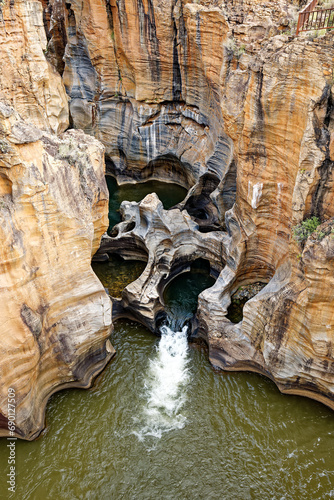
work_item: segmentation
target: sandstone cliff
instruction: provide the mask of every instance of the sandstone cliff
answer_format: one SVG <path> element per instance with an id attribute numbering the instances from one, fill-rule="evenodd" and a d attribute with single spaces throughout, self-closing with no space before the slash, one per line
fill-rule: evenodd
<path id="1" fill-rule="evenodd" d="M 333 218 L 332 175 L 333 124 L 332 113 L 332 69 L 334 65 L 331 35 L 312 40 L 303 35 L 297 39 L 287 31 L 293 27 L 298 5 L 291 2 L 227 2 L 220 4 L 212 2 L 187 3 L 179 0 L 174 2 L 85 2 L 74 0 L 51 12 L 49 25 L 62 25 L 65 33 L 63 78 L 70 98 L 70 108 L 73 124 L 96 136 L 106 145 L 108 171 L 119 179 L 169 178 L 191 189 L 184 206 L 203 232 L 208 225 L 202 218 L 226 228 L 228 235 L 221 234 L 226 265 L 214 287 L 201 295 L 198 309 L 199 333 L 208 341 L 212 363 L 227 369 L 249 369 L 262 372 L 274 379 L 281 390 L 306 394 L 333 405 L 332 345 L 334 320 L 330 262 L 324 264 L 325 255 L 330 256 L 331 238 L 313 242 L 312 259 L 292 238 L 292 226 L 311 215 L 317 215 L 323 220 Z M 245 305 L 243 321 L 235 326 L 225 317 L 232 297 L 238 287 L 261 281 L 266 287 Z M 59 29 L 50 34 L 50 44 L 56 55 L 59 45 Z M 147 252 L 152 245 L 146 241 Z M 328 271 L 319 271 L 324 265 Z"/>
<path id="2" fill-rule="evenodd" d="M 101 253 L 112 249 L 150 257 L 144 274 L 124 291 L 122 301 L 114 307 L 115 314 L 130 314 L 154 329 L 163 305 L 162 293 L 167 282 L 194 259 L 204 254 L 216 271 L 223 268 L 214 286 L 201 294 L 193 333 L 207 341 L 211 363 L 229 370 L 255 370 L 271 377 L 282 391 L 307 395 L 334 407 L 333 343 L 334 321 L 332 276 L 333 162 L 333 35 L 311 39 L 304 35 L 297 38 L 291 35 L 299 2 L 226 2 L 204 1 L 100 0 L 29 0 L 1 5 L 3 47 L 19 46 L 20 65 L 10 49 L 2 56 L 10 71 L 0 77 L 2 95 L 36 126 L 49 132 L 62 132 L 67 126 L 67 93 L 69 100 L 69 123 L 100 140 L 106 148 L 107 171 L 116 176 L 119 182 L 152 178 L 170 180 L 189 188 L 187 199 L 170 214 L 164 212 L 155 197 L 123 209 L 126 220 L 118 227 L 116 237 L 104 240 Z M 100 146 L 79 132 L 70 132 L 61 140 L 30 128 L 4 114 L 4 149 L 13 148 L 18 166 L 28 163 L 24 154 L 48 158 L 49 169 L 65 169 L 68 162 L 74 170 L 77 197 L 60 185 L 47 206 L 40 200 L 40 217 L 63 200 L 63 214 L 77 214 L 68 224 L 72 228 L 61 248 L 70 248 L 79 237 L 77 252 L 85 251 L 86 272 L 94 284 L 87 300 L 99 296 L 102 306 L 93 306 L 96 338 L 82 338 L 85 353 L 90 341 L 105 359 L 105 340 L 111 319 L 103 316 L 105 296 L 89 270 L 89 259 L 106 224 L 101 219 L 87 240 L 81 218 L 95 219 L 96 205 L 102 209 L 103 188 Z M 18 332 L 44 320 L 40 304 L 43 296 L 61 302 L 62 293 L 50 294 L 41 287 L 31 303 L 17 301 L 16 315 L 6 302 Z M 226 317 L 231 298 L 241 286 L 261 282 L 264 288 L 245 304 L 242 322 L 234 324 Z M 291 237 L 294 225 L 315 214 L 324 222 L 321 230 L 302 247 Z M 64 380 L 60 375 L 57 383 L 71 383 L 81 348 L 63 342 L 63 353 L 71 352 Z M 79 307 L 85 282 L 69 275 L 60 286 L 75 282 L 80 291 L 71 302 L 73 308 Z M 45 382 L 48 389 L 28 397 L 44 402 L 55 386 L 56 377 Z M 31 436 L 41 424 L 41 416 L 36 414 L 34 423 L 22 429 L 22 435 Z M 67 315 L 67 299 L 57 305 L 52 315 Z M 6 197 L 11 191 L 21 175 L 4 183 Z M 32 176 L 31 186 L 39 185 L 32 171 L 19 167 L 23 177 Z M 53 237 L 64 230 L 56 227 L 47 233 L 46 249 Z M 68 151 L 78 150 L 77 138 L 83 146 L 78 161 Z M 26 134 L 32 135 L 25 147 L 14 141 Z M 182 248 L 182 233 L 192 244 Z M 42 179 L 49 179 L 52 171 L 43 170 Z M 26 265 L 28 272 L 41 265 L 37 264 Z M 81 162 L 87 158 L 89 175 Z M 50 361 L 58 356 L 49 348 Z M 22 311 L 23 302 L 29 309 Z"/>
<path id="3" fill-rule="evenodd" d="M 58 138 L 27 124 L 7 105 L 0 103 L 1 138 L 0 177 L 0 218 L 1 244 L 0 305 L 2 322 L 0 332 L 1 351 L 0 364 L 0 435 L 7 435 L 7 389 L 14 388 L 16 396 L 16 436 L 32 439 L 43 428 L 45 404 L 50 395 L 59 388 L 73 386 L 88 387 L 93 376 L 105 365 L 112 353 L 111 343 L 105 344 L 111 328 L 111 310 L 110 301 L 90 266 L 91 258 L 99 246 L 100 237 L 107 227 L 106 209 L 108 196 L 104 176 L 104 148 L 100 143 L 78 131 L 70 131 Z"/>
<path id="4" fill-rule="evenodd" d="M 45 405 L 51 394 L 63 387 L 88 387 L 93 376 L 103 368 L 114 352 L 107 338 L 111 329 L 111 306 L 102 286 L 90 268 L 91 258 L 98 248 L 101 236 L 108 225 L 107 215 L 108 193 L 104 177 L 104 147 L 97 141 L 78 131 L 72 131 L 56 137 L 69 127 L 68 97 L 61 76 L 47 60 L 47 35 L 44 28 L 43 6 L 38 0 L 0 2 L 1 73 L 0 78 L 0 211 L 1 250 L 0 299 L 2 321 L 0 329 L 0 435 L 7 435 L 7 390 L 15 389 L 16 409 L 16 436 L 32 439 L 43 429 Z"/>
<path id="5" fill-rule="evenodd" d="M 9 103 L 13 105 L 23 119 L 27 119 L 34 125 L 44 130 L 60 133 L 66 130 L 68 126 L 68 100 L 63 83 L 60 76 L 53 67 L 45 58 L 47 50 L 47 40 L 43 23 L 43 12 L 42 5 L 36 0 L 16 0 L 12 2 L 6 0 L 0 3 L 0 39 L 1 49 L 0 98 L 6 98 Z"/>

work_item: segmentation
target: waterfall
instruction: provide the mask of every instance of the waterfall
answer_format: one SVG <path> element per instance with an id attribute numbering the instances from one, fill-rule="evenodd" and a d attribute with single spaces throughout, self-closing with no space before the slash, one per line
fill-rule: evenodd
<path id="1" fill-rule="evenodd" d="M 149 362 L 149 366 L 145 377 L 143 397 L 144 401 L 144 407 L 139 418 L 137 418 L 137 424 L 139 424 L 139 429 L 134 432 L 140 440 L 144 440 L 148 436 L 159 438 L 166 432 L 184 427 L 187 418 L 181 412 L 187 398 L 187 386 L 189 379 L 189 371 L 188 366 L 189 360 L 187 334 L 187 326 L 183 326 L 179 331 L 173 331 L 169 326 L 165 325 L 161 327 L 161 337 L 154 356 Z"/>

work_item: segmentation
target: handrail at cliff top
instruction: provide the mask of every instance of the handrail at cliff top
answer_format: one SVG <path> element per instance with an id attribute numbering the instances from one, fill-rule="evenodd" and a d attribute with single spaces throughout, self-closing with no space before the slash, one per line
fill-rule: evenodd
<path id="1" fill-rule="evenodd" d="M 311 0 L 299 13 L 297 27 L 296 31 L 296 35 L 298 35 L 301 30 L 302 25 L 305 23 L 301 22 L 305 19 L 304 14 L 305 14 L 313 10 L 317 4 L 318 2 L 318 0 Z"/>
<path id="2" fill-rule="evenodd" d="M 296 32 L 296 36 L 302 31 L 306 31 L 322 29 L 334 29 L 334 8 L 320 9 L 314 10 L 317 4 L 318 4 L 318 0 L 313 0 L 307 4 L 302 11 L 299 12 L 298 21 Z"/>

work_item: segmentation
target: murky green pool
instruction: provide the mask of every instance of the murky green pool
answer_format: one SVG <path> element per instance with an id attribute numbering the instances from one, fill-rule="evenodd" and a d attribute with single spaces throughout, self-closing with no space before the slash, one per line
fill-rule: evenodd
<path id="1" fill-rule="evenodd" d="M 159 438 L 148 438 L 141 442 L 134 433 L 138 430 L 138 418 L 146 404 L 143 393 L 150 357 L 154 357 L 159 340 L 139 325 L 126 321 L 119 321 L 111 338 L 118 354 L 98 379 L 93 390 L 67 390 L 53 396 L 47 408 L 47 429 L 38 441 L 29 443 L 21 441 L 17 443 L 17 490 L 15 498 L 26 499 L 174 499 L 320 499 L 333 497 L 334 483 L 334 458 L 333 454 L 334 426 L 333 413 L 324 406 L 306 399 L 281 395 L 271 381 L 254 374 L 234 374 L 216 373 L 209 364 L 205 352 L 197 348 L 189 348 L 189 378 L 187 396 L 182 412 L 186 420 L 183 428 L 170 431 Z M 0 467 L 4 478 L 7 459 L 6 439 L 0 441 Z M 1 498 L 7 498 L 2 480 L 0 494 Z"/>
<path id="2" fill-rule="evenodd" d="M 146 263 L 142 261 L 124 260 L 120 257 L 116 255 L 111 255 L 108 262 L 96 262 L 92 263 L 92 267 L 95 273 L 103 284 L 110 296 L 117 298 L 121 298 L 123 289 L 130 283 L 136 280 L 142 273 L 146 266 Z"/>

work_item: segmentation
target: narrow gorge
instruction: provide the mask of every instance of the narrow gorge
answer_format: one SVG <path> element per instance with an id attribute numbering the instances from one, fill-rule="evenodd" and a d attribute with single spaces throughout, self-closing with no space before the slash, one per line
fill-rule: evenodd
<path id="1" fill-rule="evenodd" d="M 122 385 L 122 371 L 137 361 L 140 373 L 148 373 L 145 380 L 130 379 L 121 391 L 115 388 L 115 398 L 128 409 L 133 401 L 145 400 L 159 423 L 161 404 L 152 373 L 164 380 L 176 373 L 177 387 L 164 389 L 176 393 L 171 412 L 181 411 L 196 399 L 193 386 L 198 371 L 209 384 L 203 405 L 224 406 L 234 415 L 233 391 L 267 392 L 277 418 L 286 405 L 292 422 L 305 408 L 319 410 L 334 433 L 331 411 L 314 402 L 274 395 L 273 381 L 281 393 L 311 398 L 334 410 L 334 37 L 332 30 L 295 34 L 298 13 L 307 3 L 296 0 L 221 0 L 1 0 L 0 5 L 0 225 L 1 270 L 0 381 L 0 436 L 8 437 L 8 388 L 16 393 L 15 437 L 30 441 L 47 438 L 45 415 L 47 403 L 52 394 L 66 388 L 90 388 L 99 372 L 96 390 L 106 394 L 106 383 Z M 140 439 L 165 432 L 138 413 L 126 445 L 131 447 L 130 435 Z M 238 484 L 224 497 L 213 487 L 207 498 L 274 498 L 270 484 L 262 497 Z M 158 488 L 149 493 L 119 489 L 111 498 L 162 498 Z M 162 337 L 148 368 L 143 363 L 150 356 L 145 332 Z M 89 414 L 89 398 L 94 399 L 94 390 L 83 393 L 77 407 Z M 316 227 L 301 239 L 299 231 L 313 219 Z M 263 376 L 257 389 L 255 374 L 234 374 L 227 380 L 227 372 L 254 372 Z M 247 404 L 243 401 L 233 423 L 247 415 Z M 226 404 L 214 397 L 215 386 L 226 395 Z M 170 498 L 187 498 L 185 490 L 175 491 Z M 73 498 L 85 498 L 86 490 L 72 491 Z M 110 418 L 121 426 L 117 408 Z M 290 498 L 298 498 L 305 490 L 296 488 Z M 138 337 L 138 354 L 129 339 Z M 205 490 L 200 490 L 190 498 L 204 498 Z M 105 401 L 98 412 L 110 412 Z M 72 498 L 64 489 L 58 498 Z M 107 498 L 103 488 L 95 498 Z"/>

